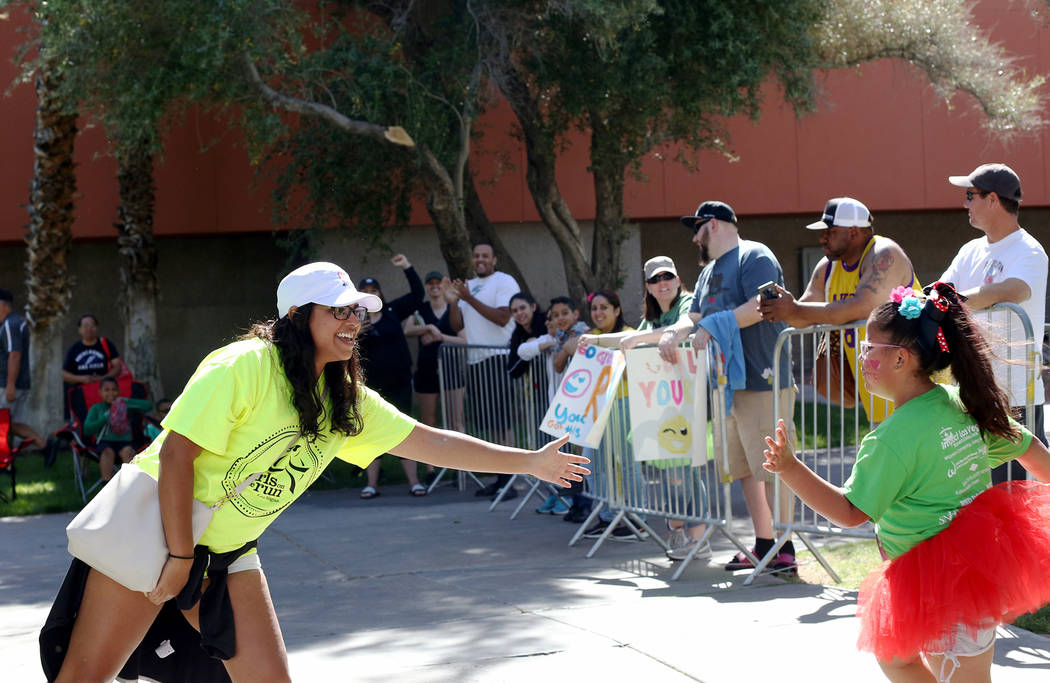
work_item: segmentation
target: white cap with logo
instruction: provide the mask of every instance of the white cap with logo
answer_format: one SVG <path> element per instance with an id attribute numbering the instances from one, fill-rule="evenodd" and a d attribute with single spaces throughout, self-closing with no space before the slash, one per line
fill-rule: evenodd
<path id="1" fill-rule="evenodd" d="M 382 301 L 378 296 L 358 291 L 345 270 L 334 264 L 326 262 L 315 262 L 300 267 L 285 276 L 279 284 L 277 291 L 278 316 L 282 317 L 288 314 L 290 308 L 312 303 L 333 307 L 348 306 L 361 303 L 369 312 L 376 312 L 382 309 Z"/>
<path id="2" fill-rule="evenodd" d="M 827 202 L 821 219 L 806 226 L 810 230 L 823 230 L 829 227 L 870 227 L 872 223 L 871 214 L 865 205 L 858 200 L 848 197 L 833 198 Z"/>

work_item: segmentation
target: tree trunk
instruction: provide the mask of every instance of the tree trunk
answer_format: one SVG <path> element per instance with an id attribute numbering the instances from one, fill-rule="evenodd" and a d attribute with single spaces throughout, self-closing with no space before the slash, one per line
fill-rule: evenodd
<path id="1" fill-rule="evenodd" d="M 602 125 L 600 117 L 591 115 L 592 129 L 591 154 L 596 202 L 596 210 L 591 255 L 591 268 L 600 287 L 607 287 L 616 290 L 622 285 L 621 248 L 628 235 L 628 224 L 624 214 L 624 196 L 626 167 L 630 159 L 621 160 L 625 156 L 615 135 Z"/>
<path id="2" fill-rule="evenodd" d="M 120 305 L 125 327 L 125 342 L 124 359 L 137 378 L 148 385 L 152 399 L 157 400 L 164 396 L 156 353 L 157 331 L 157 304 L 159 289 L 156 273 L 157 267 L 157 254 L 153 231 L 155 195 L 153 171 L 153 156 L 148 147 L 141 144 L 133 144 L 117 151 L 119 192 L 121 202 L 118 211 L 120 222 L 114 225 L 118 232 L 117 244 L 121 260 L 121 290 Z"/>
<path id="3" fill-rule="evenodd" d="M 464 180 L 466 199 L 466 223 L 472 245 L 484 241 L 490 242 L 493 246 L 498 259 L 498 269 L 514 277 L 522 291 L 529 293 L 529 287 L 523 273 L 508 249 L 504 245 L 495 228 L 488 219 L 487 214 L 476 190 L 473 175 L 468 171 Z"/>
<path id="4" fill-rule="evenodd" d="M 452 178 L 448 171 L 428 147 L 420 146 L 422 179 L 427 189 L 426 208 L 433 221 L 438 234 L 440 248 L 444 259 L 449 269 L 449 278 L 470 278 L 473 273 L 471 261 L 470 238 L 466 225 L 466 219 L 462 204 L 457 198 Z"/>
<path id="5" fill-rule="evenodd" d="M 27 226 L 26 281 L 27 298 L 26 313 L 32 336 L 30 355 L 31 369 L 30 424 L 42 432 L 50 432 L 61 422 L 63 402 L 61 372 L 64 353 L 61 335 L 68 310 L 72 286 L 68 263 L 72 243 L 76 182 L 73 154 L 76 135 L 76 114 L 68 114 L 57 97 L 53 73 L 46 66 L 37 73 L 36 88 L 38 99 L 34 132 L 34 172 L 28 205 L 29 221 Z"/>
<path id="6" fill-rule="evenodd" d="M 527 155 L 526 182 L 542 221 L 554 238 L 562 254 L 569 294 L 578 301 L 584 301 L 588 293 L 597 289 L 600 282 L 588 261 L 579 227 L 558 188 L 555 172 L 557 153 L 554 137 L 545 128 L 541 108 L 518 72 L 511 65 L 503 64 L 498 72 L 493 72 L 494 78 L 513 109 L 523 133 Z"/>

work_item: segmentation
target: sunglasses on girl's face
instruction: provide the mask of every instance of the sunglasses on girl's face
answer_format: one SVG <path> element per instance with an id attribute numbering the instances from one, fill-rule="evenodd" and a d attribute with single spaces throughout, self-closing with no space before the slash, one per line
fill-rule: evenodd
<path id="1" fill-rule="evenodd" d="M 656 284 L 661 281 L 667 281 L 672 280 L 677 276 L 670 272 L 665 271 L 661 273 L 657 274 L 646 280 L 647 284 Z"/>
<path id="2" fill-rule="evenodd" d="M 350 319 L 351 315 L 355 315 L 358 320 L 363 322 L 366 318 L 368 314 L 367 309 L 363 306 L 342 306 L 338 307 L 328 307 L 333 316 L 337 320 L 344 321 Z"/>

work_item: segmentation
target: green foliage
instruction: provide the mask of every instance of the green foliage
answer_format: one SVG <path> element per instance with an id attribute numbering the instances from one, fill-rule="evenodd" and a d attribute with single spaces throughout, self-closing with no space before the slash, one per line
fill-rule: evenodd
<path id="1" fill-rule="evenodd" d="M 60 77 L 63 94 L 71 109 L 78 107 L 103 121 L 111 135 L 123 140 L 144 142 L 158 149 L 165 122 L 192 102 L 221 109 L 250 101 L 255 94 L 247 88 L 244 73 L 244 58 L 265 62 L 271 71 L 280 73 L 295 65 L 305 50 L 297 30 L 301 19 L 290 2 L 279 0 L 167 0 L 158 3 L 147 0 L 50 0 L 33 4 L 38 25 L 36 59 L 47 60 Z M 33 61 L 24 64 L 28 71 L 36 67 Z"/>
<path id="2" fill-rule="evenodd" d="M 787 98 L 801 108 L 809 105 L 815 56 L 809 30 L 821 15 L 821 3 L 815 0 L 755 0 L 727 3 L 716 0 L 664 0 L 621 27 L 613 36 L 595 37 L 592 21 L 577 14 L 554 15 L 528 28 L 542 39 L 529 50 L 525 64 L 537 88 L 550 98 L 548 124 L 558 133 L 571 126 L 602 133 L 605 139 L 592 150 L 592 166 L 624 169 L 662 141 L 676 140 L 696 149 L 723 145 L 722 123 L 725 118 L 742 112 L 756 117 L 760 110 L 762 85 L 773 75 L 781 81 Z"/>

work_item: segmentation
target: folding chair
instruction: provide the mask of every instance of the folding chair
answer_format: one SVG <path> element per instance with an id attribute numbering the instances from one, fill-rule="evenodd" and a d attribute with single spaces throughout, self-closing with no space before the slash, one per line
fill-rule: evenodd
<path id="1" fill-rule="evenodd" d="M 9 441 L 11 422 L 10 408 L 2 408 L 0 412 L 0 472 L 9 476 L 11 483 L 11 494 L 9 499 L 0 489 L 0 501 L 7 502 L 16 500 L 16 460 L 17 450 L 12 451 Z"/>
<path id="2" fill-rule="evenodd" d="M 93 437 L 86 436 L 83 431 L 84 422 L 91 407 L 102 400 L 99 394 L 100 382 L 71 387 L 67 393 L 70 410 L 70 422 L 61 429 L 56 436 L 69 442 L 72 453 L 74 481 L 85 504 L 94 491 L 102 485 L 101 472 L 95 477 L 92 463 L 99 464 L 102 449 L 98 448 Z M 121 397 L 143 399 L 147 397 L 147 389 L 144 383 L 132 380 L 123 383 L 118 381 Z M 145 445 L 141 419 L 131 419 L 132 433 L 132 444 L 137 450 Z M 119 457 L 115 465 L 119 468 Z"/>

